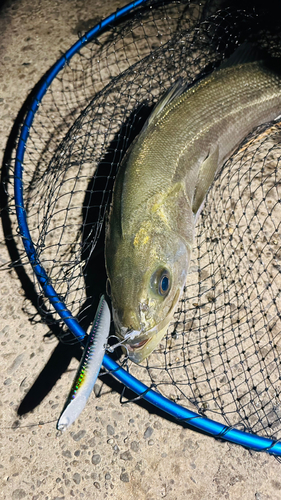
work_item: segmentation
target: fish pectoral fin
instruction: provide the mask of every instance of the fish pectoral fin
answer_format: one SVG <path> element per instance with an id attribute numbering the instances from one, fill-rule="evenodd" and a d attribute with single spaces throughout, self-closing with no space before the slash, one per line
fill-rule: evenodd
<path id="1" fill-rule="evenodd" d="M 200 168 L 198 174 L 192 205 L 192 210 L 196 217 L 200 213 L 206 194 L 214 179 L 218 167 L 219 149 L 218 145 L 215 150 L 210 154 L 206 158 L 202 163 Z"/>

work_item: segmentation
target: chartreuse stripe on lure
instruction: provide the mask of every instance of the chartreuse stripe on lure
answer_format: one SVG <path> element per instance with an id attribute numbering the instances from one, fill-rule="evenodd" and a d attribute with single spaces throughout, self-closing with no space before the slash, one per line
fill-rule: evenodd
<path id="1" fill-rule="evenodd" d="M 84 408 L 89 397 L 92 391 L 98 376 L 102 362 L 109 333 L 111 317 L 109 308 L 103 296 L 102 296 L 99 303 L 93 325 L 87 341 L 77 373 L 64 408 L 57 423 L 57 429 L 63 431 L 71 425 L 78 417 Z"/>

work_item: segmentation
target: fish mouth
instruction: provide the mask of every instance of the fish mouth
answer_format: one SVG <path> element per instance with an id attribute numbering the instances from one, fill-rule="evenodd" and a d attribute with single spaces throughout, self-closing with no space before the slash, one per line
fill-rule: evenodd
<path id="1" fill-rule="evenodd" d="M 148 338 L 146 339 L 145 339 L 139 342 L 131 343 L 129 344 L 128 342 L 127 347 L 128 349 L 133 351 L 140 348 L 144 347 L 144 345 L 148 342 L 149 342 L 150 339 Z"/>
<path id="2" fill-rule="evenodd" d="M 167 332 L 168 326 L 173 317 L 174 310 L 179 298 L 180 293 L 180 289 L 178 289 L 171 306 L 165 318 L 157 325 L 146 331 L 129 329 L 117 324 L 119 327 L 119 338 L 121 338 L 121 346 L 124 352 L 128 355 L 129 359 L 138 364 L 142 362 L 157 346 Z"/>
<path id="3" fill-rule="evenodd" d="M 126 350 L 128 356 L 130 360 L 138 364 L 142 362 L 157 346 L 166 333 L 169 322 L 168 320 L 161 329 L 155 327 L 145 333 L 149 336 L 140 340 L 136 338 L 135 340 L 130 342 L 126 341 L 123 345 L 123 349 Z"/>
<path id="4" fill-rule="evenodd" d="M 129 351 L 135 351 L 139 349 L 141 349 L 150 341 L 152 337 L 157 331 L 155 327 L 144 333 L 142 330 L 128 330 L 124 336 L 122 336 L 122 338 L 124 342 L 124 344 Z"/>
<path id="5" fill-rule="evenodd" d="M 122 326 L 123 332 L 118 334 L 121 341 L 119 345 L 121 346 L 124 353 L 128 355 L 129 359 L 135 362 L 135 363 L 139 363 L 145 359 L 154 349 L 165 333 L 167 328 L 162 328 L 159 333 L 159 324 L 157 329 L 157 325 L 144 333 L 142 330 L 127 330 L 125 334 L 125 328 Z M 161 335 L 161 338 L 158 336 Z"/>

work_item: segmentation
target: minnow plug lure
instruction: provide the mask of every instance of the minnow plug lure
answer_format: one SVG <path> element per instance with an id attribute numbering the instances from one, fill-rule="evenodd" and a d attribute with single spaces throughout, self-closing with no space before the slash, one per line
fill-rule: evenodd
<path id="1" fill-rule="evenodd" d="M 63 410 L 57 423 L 57 429 L 64 432 L 78 417 L 84 408 L 89 397 L 92 391 L 98 376 L 102 362 L 109 333 L 111 317 L 109 308 L 103 296 L 102 296 L 99 303 L 94 321 L 93 326 L 87 340 L 78 370 Z"/>

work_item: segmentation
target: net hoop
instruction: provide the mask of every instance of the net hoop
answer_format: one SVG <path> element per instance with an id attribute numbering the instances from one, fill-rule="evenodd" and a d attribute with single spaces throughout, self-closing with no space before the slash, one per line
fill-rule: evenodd
<path id="1" fill-rule="evenodd" d="M 96 38 L 109 27 L 116 25 L 120 19 L 129 14 L 134 12 L 137 8 L 147 4 L 149 0 L 135 0 L 106 18 L 95 26 L 84 35 L 55 63 L 45 75 L 40 86 L 32 100 L 30 107 L 22 126 L 16 152 L 14 179 L 14 192 L 17 218 L 20 233 L 26 253 L 35 274 L 46 296 L 74 336 L 83 344 L 86 333 L 61 300 L 52 285 L 45 270 L 40 263 L 29 230 L 23 196 L 23 166 L 26 144 L 31 126 L 42 99 L 51 83 L 62 69 L 81 48 Z M 116 363 L 109 355 L 105 353 L 102 365 L 105 369 L 128 388 L 151 404 L 175 418 L 181 423 L 186 423 L 191 427 L 217 438 L 240 445 L 255 451 L 264 451 L 272 455 L 281 456 L 281 443 L 276 440 L 263 437 L 227 426 L 183 407 L 175 403 L 141 382 Z"/>

